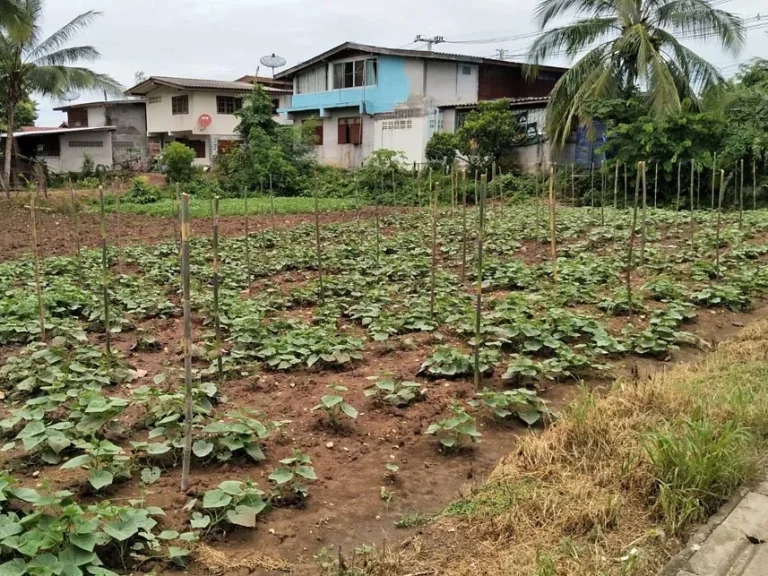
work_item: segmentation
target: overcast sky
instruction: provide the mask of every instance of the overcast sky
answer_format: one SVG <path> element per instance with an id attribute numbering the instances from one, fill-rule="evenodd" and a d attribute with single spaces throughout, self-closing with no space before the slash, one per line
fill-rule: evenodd
<path id="1" fill-rule="evenodd" d="M 142 71 L 147 75 L 160 75 L 233 80 L 243 75 L 255 73 L 261 56 L 274 52 L 286 58 L 289 66 L 312 57 L 345 41 L 392 47 L 416 48 L 424 45 L 410 44 L 417 34 L 442 36 L 449 41 L 496 39 L 534 32 L 533 11 L 537 0 L 390 0 L 384 1 L 356 0 L 46 0 L 43 26 L 46 34 L 50 34 L 78 14 L 91 9 L 101 11 L 102 15 L 90 28 L 78 35 L 73 44 L 91 44 L 101 52 L 102 58 L 90 67 L 111 75 L 128 88 L 133 84 L 135 71 Z M 768 57 L 768 28 L 749 30 L 744 50 L 736 57 L 724 53 L 713 44 L 688 44 L 729 76 L 737 70 L 736 64 L 757 56 Z M 435 48 L 440 51 L 490 56 L 500 47 L 514 54 L 525 52 L 529 39 L 473 44 L 446 43 Z M 765 0 L 716 0 L 722 8 L 739 14 L 753 24 L 760 10 L 768 12 Z M 38 126 L 59 125 L 65 116 L 50 109 L 60 103 L 42 100 L 40 104 Z M 80 101 L 98 99 L 92 95 L 83 95 Z M 767 12 L 760 22 L 768 22 Z"/>

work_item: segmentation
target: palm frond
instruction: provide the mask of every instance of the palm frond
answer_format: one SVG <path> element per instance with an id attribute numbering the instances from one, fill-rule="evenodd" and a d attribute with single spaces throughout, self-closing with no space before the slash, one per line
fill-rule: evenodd
<path id="1" fill-rule="evenodd" d="M 725 11 L 714 9 L 707 0 L 671 0 L 658 8 L 653 15 L 651 21 L 654 27 L 661 29 L 668 28 L 673 32 L 693 35 L 703 38 L 713 37 L 718 39 L 722 47 L 732 53 L 737 52 L 743 47 L 746 35 L 743 19 L 736 15 Z"/>
<path id="2" fill-rule="evenodd" d="M 35 60 L 59 50 L 66 44 L 73 39 L 76 34 L 94 21 L 102 13 L 92 10 L 79 15 L 72 20 L 49 37 L 41 42 L 30 45 L 30 49 L 26 54 L 27 59 L 31 60 Z"/>
<path id="3" fill-rule="evenodd" d="M 37 58 L 29 63 L 39 66 L 56 66 L 71 65 L 81 61 L 92 62 L 99 58 L 100 54 L 93 46 L 74 47 L 64 48 Z"/>
<path id="4" fill-rule="evenodd" d="M 661 50 L 668 54 L 670 60 L 674 60 L 676 64 L 685 75 L 687 84 L 691 87 L 692 91 L 698 93 L 726 83 L 725 79 L 716 67 L 682 44 L 672 35 L 662 30 L 657 30 L 656 37 L 662 42 Z"/>
<path id="5" fill-rule="evenodd" d="M 123 89 L 118 82 L 107 75 L 95 72 L 87 68 L 64 66 L 35 66 L 30 69 L 28 76 L 28 84 L 30 89 L 43 95 L 50 96 L 60 96 L 70 90 L 103 91 L 113 95 L 123 95 Z"/>

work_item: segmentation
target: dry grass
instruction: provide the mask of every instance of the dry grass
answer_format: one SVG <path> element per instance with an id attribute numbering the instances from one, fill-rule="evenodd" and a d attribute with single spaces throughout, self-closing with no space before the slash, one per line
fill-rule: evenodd
<path id="1" fill-rule="evenodd" d="M 252 571 L 259 569 L 270 571 L 290 571 L 290 566 L 285 561 L 263 554 L 253 553 L 244 558 L 237 560 L 226 554 L 201 543 L 196 546 L 192 552 L 193 560 L 213 575 L 223 575 L 245 569 Z"/>
<path id="2" fill-rule="evenodd" d="M 678 549 L 691 530 L 758 469 L 757 448 L 765 446 L 768 427 L 768 321 L 761 321 L 750 327 L 699 364 L 681 365 L 649 382 L 617 382 L 613 389 L 602 394 L 583 391 L 554 426 L 540 434 L 522 437 L 515 450 L 500 462 L 486 483 L 467 498 L 450 506 L 429 530 L 423 547 L 399 551 L 398 571 L 351 571 L 346 574 L 399 574 L 433 569 L 439 575 L 634 576 L 655 574 Z M 682 459 L 660 462 L 648 456 L 663 443 Z M 737 441 L 723 450 L 726 435 L 735 429 Z M 671 506 L 687 510 L 690 515 L 678 516 L 669 512 Z M 679 476 L 687 478 L 680 486 L 669 480 Z M 688 449 L 695 457 L 685 458 Z"/>

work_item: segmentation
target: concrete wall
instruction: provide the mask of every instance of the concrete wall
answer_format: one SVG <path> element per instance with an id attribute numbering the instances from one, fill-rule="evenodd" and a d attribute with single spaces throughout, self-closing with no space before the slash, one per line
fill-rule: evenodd
<path id="1" fill-rule="evenodd" d="M 103 127 L 108 125 L 107 121 L 106 110 L 106 106 L 95 106 L 87 108 L 88 122 L 88 127 Z"/>
<path id="2" fill-rule="evenodd" d="M 239 122 L 236 116 L 217 113 L 216 97 L 218 93 L 199 91 L 182 91 L 163 87 L 155 90 L 146 95 L 147 123 L 147 129 L 149 133 L 159 133 L 190 132 L 197 135 L 235 135 L 235 128 Z M 189 95 L 189 114 L 173 115 L 171 102 L 172 96 Z M 201 129 L 198 120 L 201 114 L 209 114 L 212 119 L 211 125 L 205 130 Z M 223 92 L 218 95 L 226 96 L 243 97 L 247 96 L 248 92 L 238 93 Z M 152 102 L 152 98 L 161 98 L 160 102 Z"/>
<path id="3" fill-rule="evenodd" d="M 423 116 L 406 118 L 386 118 L 374 120 L 374 150 L 386 149 L 404 152 L 407 163 L 424 162 L 424 155 L 427 138 L 427 128 L 428 118 Z"/>
<path id="4" fill-rule="evenodd" d="M 450 62 L 425 60 L 426 76 L 426 103 L 431 106 L 456 103 L 468 103 L 477 101 L 478 87 L 478 66 L 469 64 L 470 74 L 464 76 L 463 71 L 464 64 L 460 62 Z"/>
<path id="5" fill-rule="evenodd" d="M 46 163 L 51 171 L 56 173 L 65 172 L 80 172 L 86 155 L 90 156 L 96 165 L 112 166 L 112 133 L 108 131 L 91 131 L 72 134 L 61 134 L 60 139 L 60 157 L 46 157 L 42 158 Z M 85 147 L 72 147 L 70 142 L 86 142 L 100 145 Z"/>
<path id="6" fill-rule="evenodd" d="M 141 164 L 149 160 L 146 114 L 146 109 L 143 102 L 134 104 L 116 104 L 107 107 L 106 116 L 107 124 L 116 127 L 116 131 L 112 133 L 112 144 L 114 165 L 131 162 Z M 140 168 L 142 166 L 138 165 L 130 167 Z"/>

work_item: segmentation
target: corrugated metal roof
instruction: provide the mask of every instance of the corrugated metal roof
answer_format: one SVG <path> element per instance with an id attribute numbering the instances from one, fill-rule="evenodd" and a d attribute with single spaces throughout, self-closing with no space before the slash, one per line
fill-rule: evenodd
<path id="1" fill-rule="evenodd" d="M 159 76 L 153 76 L 125 92 L 132 95 L 144 95 L 153 90 L 158 86 L 165 86 L 182 90 L 207 90 L 226 91 L 249 92 L 253 89 L 253 84 L 247 82 L 186 78 Z M 264 90 L 269 94 L 291 94 L 294 90 L 286 88 L 276 88 L 268 86 L 264 86 Z"/>
<path id="2" fill-rule="evenodd" d="M 111 131 L 116 131 L 116 126 L 104 126 L 102 127 L 67 128 L 45 129 L 33 131 L 27 131 L 23 129 L 21 131 L 13 133 L 13 137 L 16 138 L 28 136 L 33 136 L 63 134 L 88 132 Z M 7 137 L 6 133 L 0 134 L 0 138 Z"/>
<path id="3" fill-rule="evenodd" d="M 549 97 L 520 97 L 518 98 L 509 98 L 512 105 L 539 104 L 546 104 L 550 101 Z M 451 104 L 437 105 L 438 108 L 465 108 L 476 107 L 483 101 L 474 101 L 476 102 L 457 103 Z"/>
<path id="4" fill-rule="evenodd" d="M 146 101 L 142 98 L 133 98 L 131 99 L 127 99 L 107 101 L 98 101 L 72 104 L 54 108 L 53 111 L 66 111 L 71 109 L 86 108 L 98 106 L 129 104 L 142 104 Z"/>
<path id="5" fill-rule="evenodd" d="M 523 67 L 524 63 L 515 62 L 462 54 L 421 50 L 403 49 L 395 49 L 349 42 L 345 42 L 319 55 L 298 64 L 275 75 L 277 79 L 287 78 L 304 68 L 323 61 L 344 50 L 354 50 L 366 53 L 388 55 L 426 59 L 444 60 L 514 67 Z M 563 68 L 550 66 L 540 66 L 544 70 L 567 70 Z"/>

